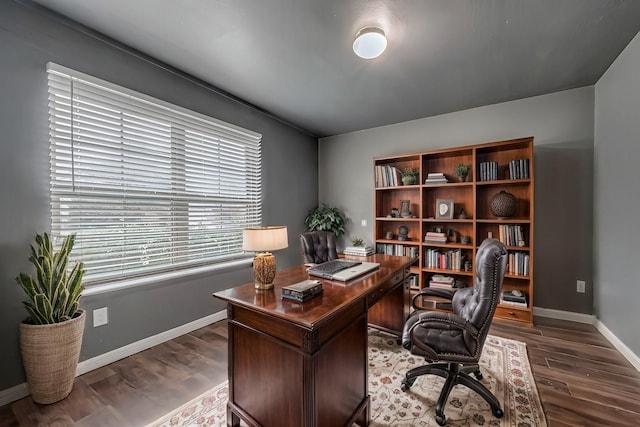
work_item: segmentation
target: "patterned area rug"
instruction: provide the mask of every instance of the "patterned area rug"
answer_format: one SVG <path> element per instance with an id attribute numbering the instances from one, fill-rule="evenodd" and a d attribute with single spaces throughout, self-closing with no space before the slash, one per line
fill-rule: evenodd
<path id="1" fill-rule="evenodd" d="M 533 378 L 524 343 L 497 337 L 489 336 L 486 341 L 480 364 L 484 383 L 498 398 L 502 404 L 505 415 L 500 419 L 494 418 L 488 405 L 480 396 L 463 386 L 455 386 L 445 407 L 448 426 L 489 426 L 546 427 L 547 423 Z M 369 392 L 371 396 L 371 427 L 395 426 L 400 427 L 437 426 L 434 419 L 435 407 L 444 379 L 431 375 L 419 378 L 408 392 L 401 391 L 400 385 L 406 371 L 423 363 L 422 359 L 411 355 L 395 342 L 395 337 L 372 329 L 369 334 Z M 148 427 L 222 426 L 226 426 L 226 402 L 228 398 L 228 383 L 224 382 L 195 399 L 153 423 Z"/>

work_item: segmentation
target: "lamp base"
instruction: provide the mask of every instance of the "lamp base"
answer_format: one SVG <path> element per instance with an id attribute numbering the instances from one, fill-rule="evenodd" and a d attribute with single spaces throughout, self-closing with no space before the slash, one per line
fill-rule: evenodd
<path id="1" fill-rule="evenodd" d="M 257 254 L 253 261 L 253 265 L 255 280 L 255 289 L 264 290 L 273 289 L 274 287 L 273 283 L 276 273 L 276 264 L 275 257 L 269 252 Z"/>

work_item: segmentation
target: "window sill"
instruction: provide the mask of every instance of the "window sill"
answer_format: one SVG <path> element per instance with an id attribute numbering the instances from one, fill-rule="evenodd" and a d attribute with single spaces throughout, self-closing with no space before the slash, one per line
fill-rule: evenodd
<path id="1" fill-rule="evenodd" d="M 132 288 L 174 279 L 179 278 L 184 278 L 200 274 L 207 274 L 215 272 L 221 272 L 227 270 L 251 267 L 253 261 L 253 257 L 251 257 L 199 267 L 178 271 L 164 273 L 148 276 L 114 282 L 112 283 L 90 286 L 84 289 L 81 295 L 85 297 Z"/>

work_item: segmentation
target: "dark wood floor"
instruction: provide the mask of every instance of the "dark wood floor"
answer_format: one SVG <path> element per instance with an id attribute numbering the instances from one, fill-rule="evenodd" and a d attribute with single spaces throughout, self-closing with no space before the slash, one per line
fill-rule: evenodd
<path id="1" fill-rule="evenodd" d="M 226 322 L 222 321 L 78 377 L 71 395 L 61 402 L 51 405 L 37 405 L 28 397 L 0 408 L 0 427 L 17 426 L 144 426 L 226 379 L 227 373 L 227 335 Z M 550 426 L 640 426 L 640 373 L 591 325 L 541 318 L 536 318 L 536 327 L 530 328 L 494 322 L 491 334 L 526 342 L 535 378 Z"/>

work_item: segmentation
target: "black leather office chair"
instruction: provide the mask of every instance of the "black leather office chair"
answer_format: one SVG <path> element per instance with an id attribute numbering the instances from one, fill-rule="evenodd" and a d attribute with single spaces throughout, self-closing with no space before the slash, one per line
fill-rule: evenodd
<path id="1" fill-rule="evenodd" d="M 477 392 L 490 406 L 493 414 L 499 419 L 504 415 L 499 401 L 480 381 L 482 377 L 478 363 L 488 331 L 500 297 L 507 260 L 507 251 L 499 241 L 494 239 L 484 239 L 476 255 L 474 286 L 458 290 L 425 289 L 413 298 L 412 305 L 416 309 L 405 323 L 402 340 L 403 346 L 413 354 L 423 357 L 429 364 L 411 369 L 406 374 L 402 384 L 402 390 L 407 391 L 420 375 L 433 374 L 446 379 L 437 403 L 435 420 L 440 426 L 445 424 L 444 406 L 454 385 L 461 384 Z M 415 303 L 425 295 L 451 298 L 453 313 L 420 310 Z M 476 378 L 470 377 L 472 372 Z"/>
<path id="2" fill-rule="evenodd" d="M 300 234 L 301 249 L 304 263 L 308 263 L 319 264 L 331 260 L 337 259 L 338 257 L 336 246 L 336 242 L 335 233 L 328 231 L 314 231 L 310 232 L 305 232 Z"/>

